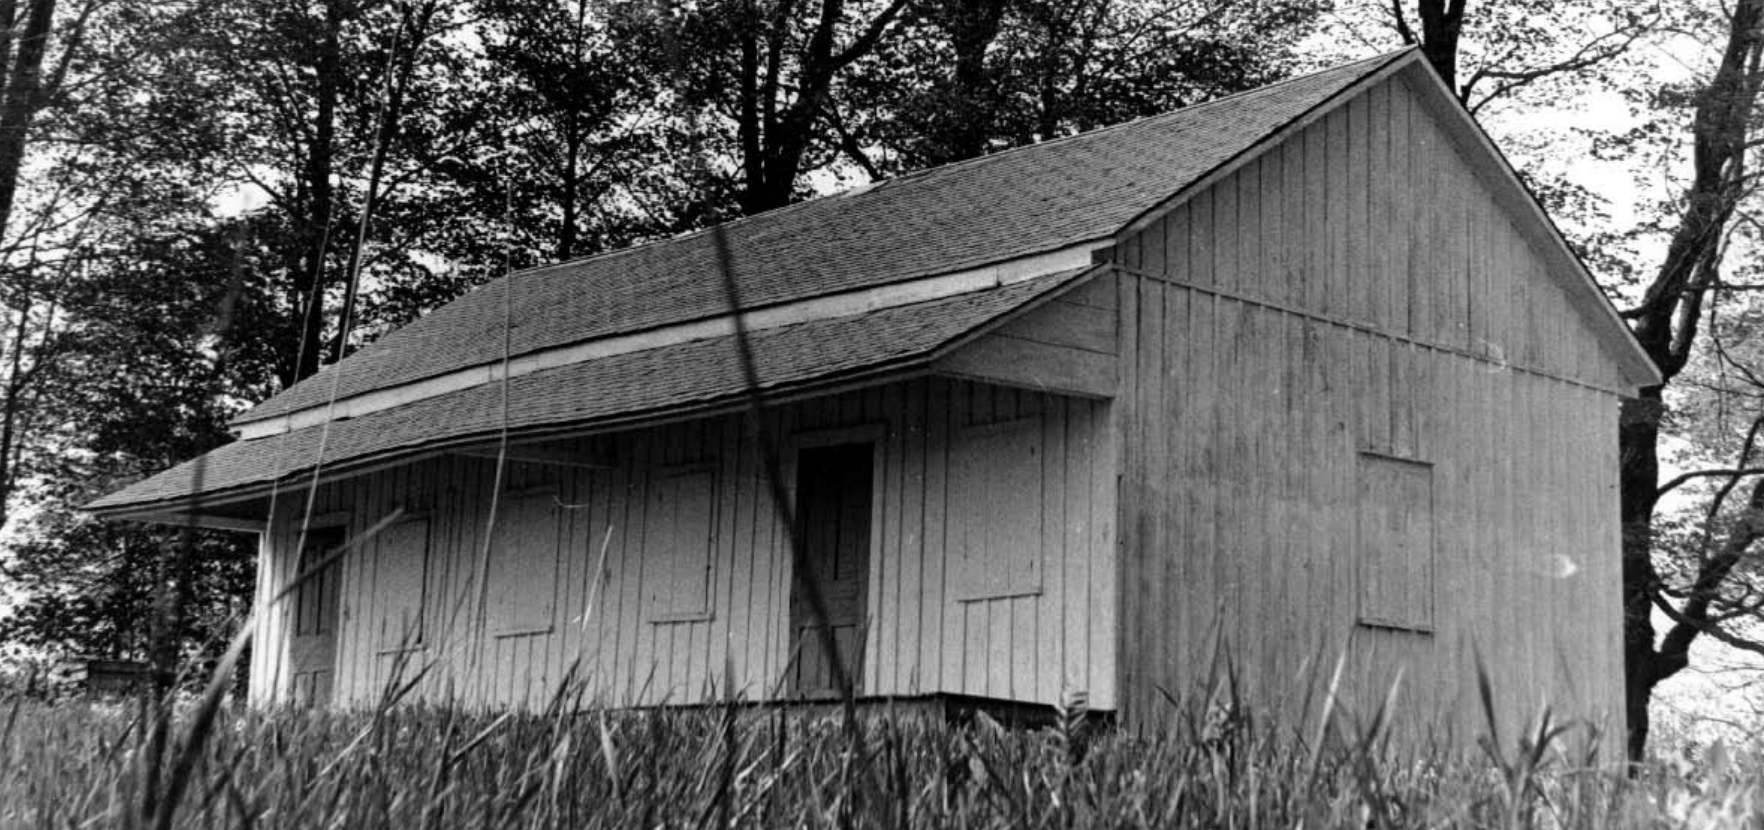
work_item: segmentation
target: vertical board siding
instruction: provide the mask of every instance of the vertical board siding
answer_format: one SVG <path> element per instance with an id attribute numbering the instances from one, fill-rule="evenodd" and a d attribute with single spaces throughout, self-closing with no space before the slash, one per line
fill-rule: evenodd
<path id="1" fill-rule="evenodd" d="M 1116 412 L 1122 443 L 1120 648 L 1138 658 L 1122 664 L 1121 709 L 1128 722 L 1151 729 L 1172 712 L 1158 690 L 1195 690 L 1222 649 L 1262 703 L 1276 707 L 1304 699 L 1303 683 L 1324 683 L 1338 655 L 1347 654 L 1346 692 L 1354 706 L 1377 705 L 1401 669 L 1406 728 L 1480 729 L 1473 681 L 1478 654 L 1494 680 L 1503 730 L 1525 721 L 1542 699 L 1582 714 L 1621 714 L 1615 467 L 1618 371 L 1525 238 L 1400 80 L 1392 80 L 1338 109 L 1175 209 L 1119 250 L 1122 361 Z M 1359 468 L 1366 453 L 1431 465 L 1433 573 L 1388 571 L 1405 595 L 1392 599 L 1432 631 L 1359 624 L 1368 561 L 1361 553 Z"/>
<path id="2" fill-rule="evenodd" d="M 345 558 L 336 701 L 370 703 L 401 666 L 405 676 L 428 663 L 416 697 L 482 706 L 542 706 L 566 675 L 583 680 L 589 699 L 611 705 L 658 705 L 712 701 L 729 689 L 751 700 L 779 694 L 791 651 L 787 616 L 791 585 L 787 536 L 759 478 L 759 462 L 738 417 L 718 417 L 577 440 L 559 450 L 586 459 L 616 459 L 606 467 L 573 467 L 450 456 L 421 461 L 319 488 L 314 514 L 348 514 L 349 533 L 360 533 L 396 508 L 417 514 L 428 526 L 426 550 L 386 553 L 380 540 Z M 878 435 L 862 692 L 867 695 L 966 694 L 1050 703 L 1082 690 L 1099 710 L 1115 706 L 1114 447 L 1108 403 L 948 379 L 924 378 L 778 407 L 772 429 L 781 447 L 810 432 L 860 428 Z M 982 515 L 955 507 L 953 456 L 969 426 L 1033 417 L 1042 512 L 1027 531 L 1044 549 L 1035 591 L 1016 596 L 968 599 L 953 584 L 960 574 L 947 552 Z M 654 552 L 674 532 L 659 525 L 657 493 L 685 471 L 715 481 L 707 503 L 690 505 L 694 523 L 712 528 L 705 582 L 706 611 L 653 607 L 660 585 L 680 564 Z M 380 573 L 379 562 L 422 562 L 423 643 L 407 651 L 384 647 L 379 630 L 396 602 L 409 602 L 412 576 Z M 305 502 L 305 492 L 282 497 L 273 534 L 267 534 L 257 596 L 265 598 L 291 577 L 289 557 Z M 259 620 L 262 648 L 254 660 L 254 700 L 285 700 L 285 610 Z M 545 535 L 505 526 L 492 531 L 487 561 L 485 531 L 494 502 L 499 524 L 539 510 L 520 507 L 546 500 L 557 543 L 509 553 L 501 542 Z M 1109 309 L 1113 288 L 1075 293 L 1064 308 Z M 517 581 L 534 595 L 523 616 L 497 588 Z M 407 545 L 420 535 L 403 532 L 388 539 Z M 786 454 L 788 486 L 794 488 L 794 459 Z M 509 580 L 522 571 L 545 579 Z M 402 584 L 398 601 L 383 589 Z"/>

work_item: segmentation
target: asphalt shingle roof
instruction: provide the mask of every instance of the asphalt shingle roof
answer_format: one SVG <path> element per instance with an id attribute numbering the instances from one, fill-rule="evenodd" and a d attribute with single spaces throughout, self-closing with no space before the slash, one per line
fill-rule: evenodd
<path id="1" fill-rule="evenodd" d="M 503 425 L 503 384 L 489 383 L 334 423 L 301 429 L 274 436 L 233 443 L 95 501 L 86 508 L 101 512 L 186 499 L 190 493 L 221 494 L 304 474 L 322 459 L 324 468 L 494 437 Z M 856 315 L 808 321 L 753 333 L 750 340 L 763 388 L 776 389 L 836 381 L 866 370 L 901 367 L 928 360 L 976 328 L 1070 284 L 1089 269 L 1079 269 L 968 293 Z M 623 354 L 514 377 L 508 384 L 508 428 L 514 431 L 593 423 L 738 401 L 745 389 L 733 337 L 722 336 Z"/>
<path id="2" fill-rule="evenodd" d="M 1398 52 L 1129 123 L 903 176 L 854 193 L 820 198 L 725 225 L 744 304 L 754 308 L 962 270 L 1105 238 L 1275 132 L 1403 55 Z M 699 233 L 511 275 L 486 285 L 375 342 L 336 366 L 298 383 L 239 418 L 242 424 L 326 404 L 334 387 L 340 398 L 500 360 L 503 356 L 504 292 L 509 291 L 512 355 L 724 314 L 726 310 L 710 234 Z"/>
<path id="3" fill-rule="evenodd" d="M 847 194 L 813 200 L 726 224 L 733 271 L 749 310 L 969 269 L 1106 239 L 1307 113 L 1322 107 L 1366 78 L 1403 57 L 1400 51 L 1166 114 L 916 173 Z M 505 326 L 510 356 L 726 315 L 727 310 L 712 235 L 699 233 L 511 275 L 474 290 L 270 399 L 237 420 L 241 425 L 326 405 L 334 392 L 339 399 L 503 360 Z M 334 470 L 493 437 L 504 426 L 501 381 L 456 390 L 355 417 L 230 444 L 93 502 L 87 508 L 106 514 L 189 507 L 189 497 L 241 497 L 322 466 Z M 1070 283 L 1081 271 L 1069 271 L 964 294 L 758 331 L 752 339 L 765 387 L 806 389 L 865 373 L 924 364 L 976 329 Z M 744 388 L 731 337 L 709 337 L 520 375 L 507 382 L 508 428 L 516 432 L 633 422 L 645 417 L 721 406 L 738 399 Z"/>

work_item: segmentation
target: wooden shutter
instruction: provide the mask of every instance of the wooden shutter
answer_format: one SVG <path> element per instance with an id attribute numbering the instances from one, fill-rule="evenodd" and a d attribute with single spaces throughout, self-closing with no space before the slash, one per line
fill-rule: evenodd
<path id="1" fill-rule="evenodd" d="M 420 646 L 423 642 L 423 616 L 429 545 L 429 523 L 426 518 L 397 523 L 383 530 L 376 539 L 374 636 L 379 649 L 388 650 Z"/>
<path id="2" fill-rule="evenodd" d="M 558 563 L 558 510 L 552 493 L 503 496 L 493 532 L 490 555 L 491 632 L 499 636 L 542 633 L 550 630 L 553 622 Z"/>
<path id="3" fill-rule="evenodd" d="M 699 467 L 662 473 L 652 484 L 645 528 L 644 575 L 649 620 L 659 622 L 706 619 L 710 612 L 710 576 L 715 529 L 715 474 L 711 468 Z"/>
<path id="4" fill-rule="evenodd" d="M 953 558 L 957 569 L 958 599 L 977 599 L 1038 594 L 1041 590 L 1043 562 L 1043 523 L 1041 422 L 1039 417 L 966 428 L 960 431 L 952 451 L 953 489 L 951 493 Z"/>
<path id="5" fill-rule="evenodd" d="M 1434 536 L 1432 484 L 1433 467 L 1429 464 L 1362 453 L 1359 466 L 1359 545 L 1360 621 L 1368 625 L 1426 632 L 1433 629 Z"/>

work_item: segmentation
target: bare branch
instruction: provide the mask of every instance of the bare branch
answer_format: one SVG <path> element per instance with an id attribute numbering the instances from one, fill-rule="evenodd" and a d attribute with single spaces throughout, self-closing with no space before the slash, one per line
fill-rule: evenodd
<path id="1" fill-rule="evenodd" d="M 1653 28 L 1651 21 L 1647 23 L 1635 22 L 1629 27 L 1604 34 L 1580 46 L 1575 52 L 1559 61 L 1528 69 L 1506 70 L 1495 68 L 1496 64 L 1483 66 L 1463 87 L 1466 96 L 1476 82 L 1485 79 L 1501 81 L 1493 90 L 1468 107 L 1472 115 L 1476 114 L 1487 104 L 1552 75 L 1583 71 L 1621 56 L 1630 50 L 1641 37 Z"/>
<path id="2" fill-rule="evenodd" d="M 872 51 L 889 26 L 908 4 L 907 0 L 896 0 L 888 7 L 872 20 L 866 30 L 846 48 L 833 57 L 832 66 L 835 70 L 843 68 Z"/>
<path id="3" fill-rule="evenodd" d="M 1694 471 L 1676 476 L 1660 486 L 1658 490 L 1658 495 L 1663 495 L 1694 480 L 1703 478 L 1726 477 L 1737 479 L 1748 476 L 1759 475 L 1764 475 L 1764 468 L 1741 468 L 1737 469 L 1711 469 Z"/>
<path id="4" fill-rule="evenodd" d="M 1396 29 L 1404 44 L 1413 46 L 1419 42 L 1408 22 L 1402 6 L 1402 0 L 1391 0 L 1390 7 Z"/>
<path id="5" fill-rule="evenodd" d="M 1705 634 L 1731 647 L 1748 652 L 1764 655 L 1764 645 L 1735 635 L 1709 621 L 1700 621 L 1691 618 L 1673 606 L 1662 596 L 1656 593 L 1654 597 L 1655 606 L 1678 625 L 1700 634 Z"/>

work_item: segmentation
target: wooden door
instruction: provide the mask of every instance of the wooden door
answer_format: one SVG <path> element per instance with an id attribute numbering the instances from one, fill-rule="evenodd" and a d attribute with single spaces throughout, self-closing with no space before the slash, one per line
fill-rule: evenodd
<path id="1" fill-rule="evenodd" d="M 812 564 L 814 585 L 823 601 L 837 651 L 855 690 L 860 687 L 872 510 L 873 443 L 860 443 L 802 449 L 798 456 L 797 487 L 797 521 L 806 556 Z M 791 629 L 796 635 L 797 657 L 789 679 L 793 696 L 808 698 L 835 697 L 839 693 L 832 668 L 833 658 L 815 624 L 813 611 L 800 579 L 794 581 L 790 606 Z"/>
<path id="2" fill-rule="evenodd" d="M 290 639 L 290 662 L 293 686 L 292 702 L 299 707 L 323 707 L 331 701 L 335 670 L 341 575 L 341 560 L 330 563 L 298 585 L 288 598 L 292 603 L 292 635 Z M 299 557 L 297 577 L 321 562 L 344 542 L 344 527 L 326 527 L 308 529 Z"/>

